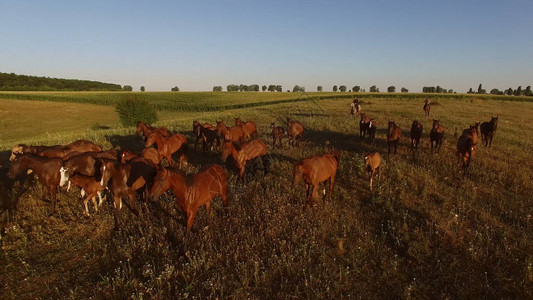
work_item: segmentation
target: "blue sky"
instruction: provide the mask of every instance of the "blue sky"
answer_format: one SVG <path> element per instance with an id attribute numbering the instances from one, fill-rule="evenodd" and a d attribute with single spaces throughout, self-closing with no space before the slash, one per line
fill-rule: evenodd
<path id="1" fill-rule="evenodd" d="M 211 90 L 214 85 L 241 84 L 282 84 L 284 89 L 291 89 L 296 84 L 303 86 L 309 91 L 315 91 L 317 85 L 323 85 L 325 90 L 331 90 L 333 85 L 360 86 L 367 89 L 375 84 L 384 92 L 388 86 L 405 87 L 412 91 L 420 91 L 423 86 L 439 85 L 462 93 L 481 84 L 487 89 L 533 85 L 533 37 L 533 1 L 250 1 L 17 1 L 1 0 L 0 8 L 0 72 L 67 78 L 86 79 L 132 85 L 136 91 L 142 84 L 149 90 L 167 90 L 176 85 L 182 90 Z"/>

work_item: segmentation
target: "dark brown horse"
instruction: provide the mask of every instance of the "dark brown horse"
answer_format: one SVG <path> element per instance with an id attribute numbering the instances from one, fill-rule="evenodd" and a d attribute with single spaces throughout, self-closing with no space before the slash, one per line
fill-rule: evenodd
<path id="1" fill-rule="evenodd" d="M 423 125 L 416 120 L 414 120 L 411 128 L 410 135 L 411 147 L 416 149 L 417 151 L 422 136 L 423 130 Z"/>
<path id="2" fill-rule="evenodd" d="M 304 127 L 302 123 L 298 121 L 292 120 L 288 117 L 287 118 L 287 129 L 289 150 L 292 145 L 292 147 L 299 146 L 299 141 L 303 135 L 304 129 Z"/>
<path id="3" fill-rule="evenodd" d="M 480 125 L 481 137 L 485 147 L 487 146 L 491 147 L 492 140 L 496 130 L 497 130 L 498 120 L 498 116 L 496 117 L 492 116 L 491 121 L 488 122 L 484 122 Z"/>
<path id="4" fill-rule="evenodd" d="M 155 199 L 168 190 L 172 189 L 177 199 L 177 205 L 187 214 L 187 231 L 191 230 L 199 207 L 205 205 L 207 214 L 210 213 L 211 200 L 220 194 L 224 206 L 227 206 L 227 174 L 221 166 L 217 165 L 205 165 L 198 173 L 191 176 L 179 171 L 162 167 L 158 171 L 154 179 L 154 184 L 149 194 L 150 199 Z M 189 176 L 193 178 L 186 178 Z"/>
<path id="5" fill-rule="evenodd" d="M 169 166 L 173 166 L 172 154 L 182 149 L 179 162 L 179 168 L 181 168 L 184 161 L 186 161 L 186 137 L 181 134 L 175 134 L 169 137 L 163 136 L 157 132 L 152 132 L 147 138 L 145 143 L 145 147 L 149 147 L 156 143 L 157 149 L 160 159 L 166 158 L 169 164 Z"/>
<path id="6" fill-rule="evenodd" d="M 462 135 L 471 135 L 474 143 L 475 144 L 477 145 L 478 141 L 478 137 L 480 122 L 476 122 L 475 125 L 470 125 L 469 128 L 464 129 L 462 133 Z"/>
<path id="7" fill-rule="evenodd" d="M 394 153 L 397 153 L 397 148 L 402 132 L 401 128 L 397 125 L 396 125 L 394 121 L 389 121 L 388 124 L 387 138 L 388 154 L 390 154 L 391 145 L 394 146 Z"/>
<path id="8" fill-rule="evenodd" d="M 431 109 L 430 102 L 428 98 L 426 98 L 424 102 L 424 104 L 423 109 L 426 116 L 429 116 L 430 110 Z"/>
<path id="9" fill-rule="evenodd" d="M 230 128 L 229 128 L 221 121 L 217 121 L 217 127 L 216 125 L 218 135 L 222 135 L 224 141 L 228 141 L 235 142 L 239 141 L 241 144 L 244 143 L 245 137 L 246 136 L 244 131 L 242 127 L 240 126 L 234 126 Z"/>
<path id="10" fill-rule="evenodd" d="M 440 120 L 437 120 L 433 119 L 433 123 L 431 132 L 430 133 L 430 139 L 431 149 L 433 152 L 433 142 L 435 142 L 435 152 L 439 151 L 442 144 L 443 136 L 444 138 L 444 133 L 445 129 L 443 125 L 440 124 Z"/>
<path id="11" fill-rule="evenodd" d="M 244 144 L 239 147 L 236 143 L 232 142 L 225 142 L 223 146 L 222 157 L 222 162 L 225 162 L 228 156 L 230 155 L 232 156 L 239 171 L 239 177 L 244 183 L 244 174 L 246 165 L 249 160 L 266 155 L 267 151 L 265 143 L 261 139 L 256 139 Z M 262 170 L 265 172 L 265 168 Z"/>
<path id="12" fill-rule="evenodd" d="M 194 121 L 193 122 L 193 133 L 196 137 L 195 146 L 195 151 L 197 151 L 197 147 L 200 140 L 202 140 L 202 138 L 201 134 L 198 130 L 199 127 L 210 128 L 215 129 L 216 131 L 216 126 L 211 125 L 210 123 L 206 123 L 202 124 L 196 120 Z"/>
<path id="13" fill-rule="evenodd" d="M 60 170 L 63 166 L 62 160 L 58 158 L 45 158 L 36 156 L 32 154 L 16 154 L 8 173 L 7 176 L 13 179 L 23 172 L 31 169 L 38 179 L 41 184 L 46 188 L 51 200 L 52 209 L 52 213 L 55 212 L 57 187 L 66 181 L 66 178 L 62 178 Z M 46 197 L 46 191 L 43 195 L 44 200 Z"/>
<path id="14" fill-rule="evenodd" d="M 37 155 L 43 157 L 53 157 L 62 158 L 74 152 L 78 152 L 82 153 L 87 152 L 100 152 L 102 151 L 101 147 L 97 145 L 92 142 L 85 140 L 78 140 L 66 145 L 42 146 L 30 146 L 22 144 L 13 146 L 12 153 L 10 159 L 12 162 L 15 154 L 25 154 L 27 153 Z"/>
<path id="15" fill-rule="evenodd" d="M 257 135 L 257 131 L 255 122 L 251 121 L 249 121 L 245 122 L 241 121 L 240 117 L 236 117 L 238 118 L 235 118 L 235 124 L 236 126 L 240 126 L 242 127 L 245 134 L 248 139 L 252 139 L 251 138 L 253 134 L 254 139 Z"/>
<path id="16" fill-rule="evenodd" d="M 457 149 L 458 163 L 462 162 L 463 177 L 465 177 L 470 163 L 476 151 L 476 144 L 473 137 L 472 132 L 464 132 L 459 138 L 457 144 Z"/>
<path id="17" fill-rule="evenodd" d="M 374 119 L 370 119 L 368 126 L 367 133 L 368 131 L 368 137 L 370 141 L 371 144 L 374 144 L 375 136 L 377 129 L 377 123 Z"/>
<path id="18" fill-rule="evenodd" d="M 371 118 L 369 117 L 364 113 L 363 112 L 360 116 L 360 124 L 359 122 L 360 130 L 360 137 L 361 141 L 363 141 L 367 132 L 369 128 Z"/>
<path id="19" fill-rule="evenodd" d="M 100 183 L 101 187 L 109 187 L 113 195 L 114 209 L 115 229 L 120 228 L 121 219 L 122 197 L 128 198 L 130 205 L 126 205 L 134 214 L 138 215 L 138 211 L 136 207 L 135 198 L 135 192 L 146 186 L 147 190 L 151 187 L 156 171 L 156 167 L 150 160 L 139 157 L 133 159 L 126 164 L 111 160 L 102 160 L 101 172 L 102 176 Z"/>
<path id="20" fill-rule="evenodd" d="M 273 148 L 275 148 L 276 142 L 277 141 L 279 141 L 279 147 L 282 148 L 282 138 L 285 133 L 285 131 L 283 127 L 279 126 L 275 126 L 275 123 L 271 123 L 270 129 L 271 127 L 271 133 L 273 141 Z"/>
<path id="21" fill-rule="evenodd" d="M 317 195 L 317 188 L 320 183 L 329 180 L 329 194 L 328 198 L 331 202 L 332 191 L 340 157 L 340 153 L 336 151 L 331 152 L 320 156 L 316 155 L 312 157 L 306 158 L 299 162 L 294 164 L 293 172 L 294 182 L 294 186 L 303 178 L 306 188 L 306 199 L 308 205 L 316 206 L 313 200 Z"/>
<path id="22" fill-rule="evenodd" d="M 219 135 L 217 131 L 216 127 L 208 127 L 198 126 L 197 129 L 197 134 L 201 137 L 203 145 L 203 149 L 204 153 L 207 149 L 209 143 L 210 144 L 212 149 L 214 142 L 218 145 L 220 144 Z"/>

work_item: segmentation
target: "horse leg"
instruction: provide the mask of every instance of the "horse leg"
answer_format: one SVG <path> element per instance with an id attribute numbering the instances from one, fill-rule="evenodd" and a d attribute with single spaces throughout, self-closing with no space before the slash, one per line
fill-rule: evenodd
<path id="1" fill-rule="evenodd" d="M 395 141 L 394 146 L 394 153 L 397 154 L 397 151 L 398 141 Z"/>
<path id="2" fill-rule="evenodd" d="M 329 194 L 329 202 L 331 202 L 332 192 L 334 184 L 334 179 L 333 175 L 330 179 Z"/>
<path id="3" fill-rule="evenodd" d="M 223 206 L 226 207 L 227 207 L 227 183 L 226 185 L 222 185 L 220 193 L 221 199 L 222 197 Z"/>
<path id="4" fill-rule="evenodd" d="M 98 206 L 101 206 L 103 201 L 103 200 L 101 195 L 102 191 L 98 191 L 97 194 L 99 198 Z"/>
<path id="5" fill-rule="evenodd" d="M 317 191 L 318 185 L 312 185 L 312 189 L 311 196 L 309 200 L 309 204 L 313 207 L 317 206 L 317 204 L 313 202 L 317 196 Z"/>
<path id="6" fill-rule="evenodd" d="M 119 229 L 121 221 L 121 217 L 122 199 L 120 196 L 116 195 L 114 195 L 114 217 L 115 225 L 114 229 L 117 230 Z"/>
<path id="7" fill-rule="evenodd" d="M 192 211 L 187 212 L 187 232 L 190 232 L 191 228 L 192 228 L 195 216 L 197 212 L 197 208 L 194 208 L 190 210 Z"/>
<path id="8" fill-rule="evenodd" d="M 370 173 L 370 189 L 372 192 L 373 180 L 373 176 L 375 171 L 373 170 L 372 170 L 368 173 Z"/>
<path id="9" fill-rule="evenodd" d="M 56 196 L 57 186 L 53 185 L 50 189 L 50 193 L 52 208 L 52 214 L 55 213 L 56 205 Z"/>
<path id="10" fill-rule="evenodd" d="M 391 147 L 390 143 L 391 144 L 389 140 L 387 143 L 388 149 L 388 153 L 390 156 L 390 145 Z"/>

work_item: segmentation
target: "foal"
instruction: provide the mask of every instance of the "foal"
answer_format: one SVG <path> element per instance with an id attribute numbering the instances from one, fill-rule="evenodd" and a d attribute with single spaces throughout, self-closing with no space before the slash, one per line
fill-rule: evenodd
<path id="1" fill-rule="evenodd" d="M 275 148 L 276 142 L 278 139 L 279 143 L 279 147 L 282 148 L 282 138 L 285 133 L 285 131 L 283 127 L 279 126 L 275 126 L 275 123 L 271 123 L 270 127 L 272 131 L 271 136 L 272 134 L 273 144 L 273 148 Z"/>

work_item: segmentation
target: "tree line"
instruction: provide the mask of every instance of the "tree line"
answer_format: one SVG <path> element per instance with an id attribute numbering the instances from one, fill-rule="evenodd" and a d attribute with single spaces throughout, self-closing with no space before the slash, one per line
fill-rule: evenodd
<path id="1" fill-rule="evenodd" d="M 87 80 L 66 79 L 43 77 L 23 75 L 18 75 L 14 73 L 0 73 L 0 90 L 7 91 L 117 91 L 122 90 L 121 85 Z"/>
<path id="2" fill-rule="evenodd" d="M 527 86 L 524 90 L 521 86 L 519 86 L 515 89 L 514 89 L 510 87 L 508 89 L 504 90 L 500 90 L 496 88 L 494 88 L 490 90 L 490 94 L 495 95 L 499 95 L 520 96 L 533 96 L 533 91 L 531 90 L 531 86 Z M 477 91 L 475 93 L 471 87 L 467 93 L 474 94 L 485 94 L 487 93 L 485 89 L 483 89 L 482 84 L 479 84 Z"/>

